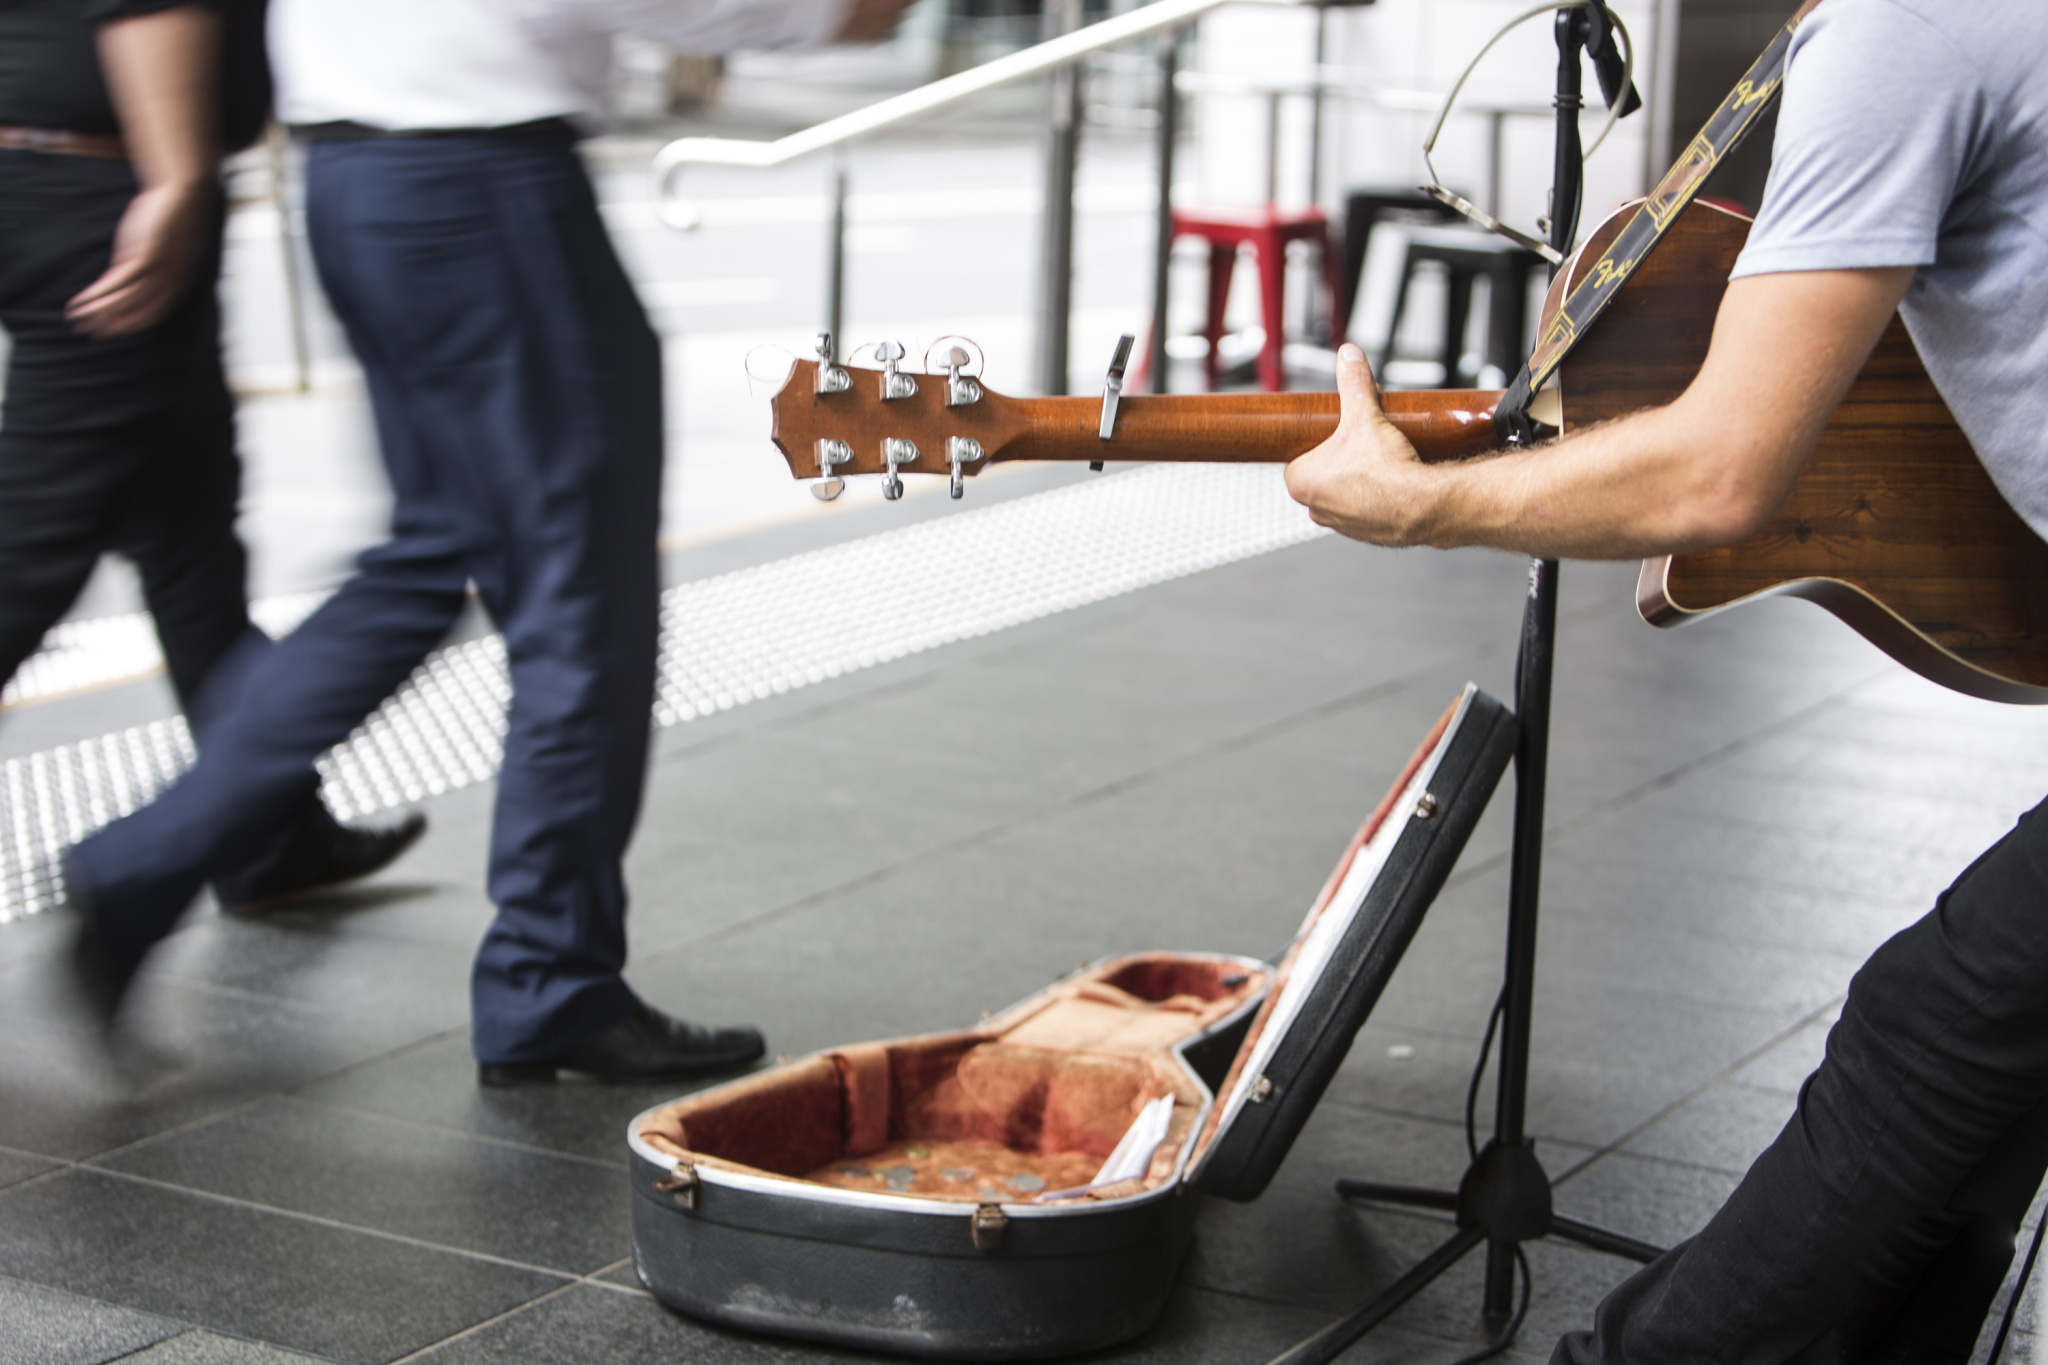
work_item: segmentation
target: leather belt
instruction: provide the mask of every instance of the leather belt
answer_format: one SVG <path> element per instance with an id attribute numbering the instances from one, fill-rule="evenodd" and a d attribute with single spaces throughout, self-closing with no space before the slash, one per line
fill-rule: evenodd
<path id="1" fill-rule="evenodd" d="M 345 142 L 399 140 L 448 137 L 485 137 L 505 139 L 539 137 L 577 139 L 576 129 L 565 117 L 550 117 L 512 125 L 388 129 L 346 120 L 290 125 L 290 132 L 303 142 Z"/>
<path id="2" fill-rule="evenodd" d="M 117 134 L 85 133 L 31 126 L 0 125 L 0 147 L 51 153 L 126 160 L 128 155 L 122 138 Z"/>

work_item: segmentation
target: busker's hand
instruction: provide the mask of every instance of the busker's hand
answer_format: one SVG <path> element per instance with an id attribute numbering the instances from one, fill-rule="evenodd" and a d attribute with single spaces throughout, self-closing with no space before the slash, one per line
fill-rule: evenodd
<path id="1" fill-rule="evenodd" d="M 1338 351 L 1337 382 L 1342 414 L 1337 431 L 1325 442 L 1288 463 L 1285 473 L 1289 494 L 1308 508 L 1313 521 L 1351 538 L 1381 545 L 1411 545 L 1423 538 L 1427 473 L 1413 445 L 1386 417 L 1381 406 L 1379 390 L 1363 351 L 1347 342 Z"/>
<path id="2" fill-rule="evenodd" d="M 888 35 L 914 0 L 850 0 L 844 22 L 832 41 L 840 43 L 862 43 L 879 41 Z"/>
<path id="3" fill-rule="evenodd" d="M 215 206 L 215 189 L 210 183 L 162 185 L 141 190 L 129 204 L 116 229 L 111 260 L 105 273 L 69 301 L 66 317 L 78 331 L 99 339 L 137 333 L 163 320 L 180 301 L 188 285 Z"/>

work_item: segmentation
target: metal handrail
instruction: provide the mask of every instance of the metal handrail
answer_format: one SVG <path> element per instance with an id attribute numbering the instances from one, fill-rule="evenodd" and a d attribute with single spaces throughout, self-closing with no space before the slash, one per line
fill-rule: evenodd
<path id="1" fill-rule="evenodd" d="M 1226 4 L 1299 5 L 1310 0 L 1156 0 L 1137 9 L 1082 28 L 770 142 L 741 139 L 698 137 L 679 139 L 664 146 L 654 159 L 655 213 L 669 226 L 688 232 L 702 221 L 692 206 L 672 189 L 675 175 L 687 164 L 709 164 L 768 168 L 839 145 L 973 97 L 995 88 L 1065 67 L 1097 51 L 1154 33 L 1178 28 L 1206 12 Z"/>

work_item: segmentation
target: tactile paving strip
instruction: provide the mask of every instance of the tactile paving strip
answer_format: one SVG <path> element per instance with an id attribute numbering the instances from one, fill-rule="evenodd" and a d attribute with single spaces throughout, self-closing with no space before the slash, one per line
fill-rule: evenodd
<path id="1" fill-rule="evenodd" d="M 47 633 L 38 652 L 22 664 L 0 693 L 0 708 L 141 677 L 161 667 L 163 662 L 152 620 L 145 611 L 62 623 Z M 257 624 L 275 637 L 289 632 L 326 598 L 326 592 L 314 592 L 267 598 L 251 604 L 250 612 Z"/>
<path id="2" fill-rule="evenodd" d="M 1286 495 L 1279 469 L 1269 466 L 1152 466 L 918 524 L 672 588 L 662 598 L 662 646 L 654 720 L 664 727 L 1324 535 Z M 437 651 L 353 736 L 321 760 L 327 800 L 340 819 L 355 819 L 491 778 L 499 765 L 509 690 L 502 641 L 494 635 Z M 0 921 L 50 908 L 63 899 L 54 861 L 63 848 L 150 798 L 190 763 L 193 749 L 181 718 L 176 718 L 0 763 Z M 77 655 L 64 665 L 72 679 L 134 672 L 135 642 L 109 629 L 126 662 L 94 660 L 78 643 L 51 642 Z"/>

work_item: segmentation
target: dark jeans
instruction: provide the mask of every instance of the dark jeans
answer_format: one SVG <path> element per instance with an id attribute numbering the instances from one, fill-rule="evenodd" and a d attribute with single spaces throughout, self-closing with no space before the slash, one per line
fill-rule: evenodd
<path id="1" fill-rule="evenodd" d="M 2048 803 L 2044 802 L 1963 874 L 1927 916 L 1886 943 L 1857 974 L 1819 1070 L 1805 1083 L 1793 1118 L 1704 1231 L 1618 1287 L 1599 1307 L 1594 1331 L 1564 1338 L 1552 1365 L 1776 1364 L 1788 1361 L 1911 1361 L 1918 1365 L 1966 1359 L 2048 1157 Z"/>
<path id="2" fill-rule="evenodd" d="M 175 688 L 197 730 L 200 684 L 232 644 L 253 632 L 245 608 L 245 552 L 234 531 L 241 472 L 234 448 L 233 406 L 221 368 L 215 287 L 219 266 L 219 225 L 185 300 L 168 319 L 135 336 L 96 341 L 74 331 L 63 315 L 66 302 L 106 269 L 118 220 L 137 188 L 129 163 L 117 160 L 0 149 L 0 321 L 12 339 L 0 440 L 0 683 L 10 677 L 74 603 L 102 552 L 120 552 L 135 561 Z"/>
<path id="3" fill-rule="evenodd" d="M 324 286 L 365 370 L 394 501 L 391 539 L 362 556 L 357 574 L 301 627 L 253 664 L 189 774 L 156 802 L 79 845 L 72 860 L 106 933 L 132 946 L 165 934 L 208 873 L 275 826 L 275 801 L 309 779 L 313 762 L 391 693 L 455 622 L 472 580 L 504 635 L 513 688 L 492 840 L 489 891 L 499 910 L 479 952 L 473 977 L 474 1049 L 481 1062 L 544 1060 L 625 1020 L 635 1001 L 619 974 L 625 960 L 623 858 L 643 789 L 656 656 L 662 420 L 659 345 L 611 248 L 571 139 L 563 133 L 527 132 L 317 143 L 308 154 L 309 231 Z"/>

